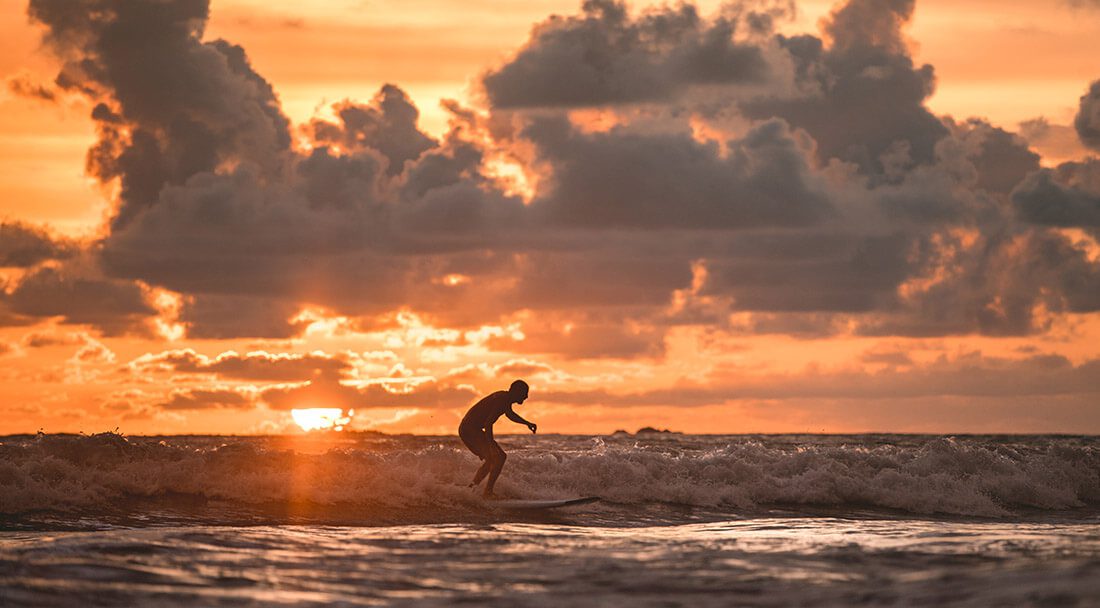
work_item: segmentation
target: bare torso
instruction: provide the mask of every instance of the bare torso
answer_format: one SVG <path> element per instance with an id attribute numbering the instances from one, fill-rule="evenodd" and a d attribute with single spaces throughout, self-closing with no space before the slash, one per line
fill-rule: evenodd
<path id="1" fill-rule="evenodd" d="M 460 426 L 468 428 L 480 429 L 490 431 L 494 423 L 511 408 L 512 400 L 511 395 L 506 391 L 497 391 L 485 397 L 472 406 L 463 419 Z"/>

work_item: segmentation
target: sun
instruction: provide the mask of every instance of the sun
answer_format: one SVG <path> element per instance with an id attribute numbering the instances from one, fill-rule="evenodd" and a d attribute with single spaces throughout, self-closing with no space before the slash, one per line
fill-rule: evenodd
<path id="1" fill-rule="evenodd" d="M 349 410 L 347 414 L 340 408 L 309 408 L 305 409 L 291 409 L 291 415 L 294 421 L 303 431 L 326 430 L 342 431 L 354 414 L 354 410 Z"/>

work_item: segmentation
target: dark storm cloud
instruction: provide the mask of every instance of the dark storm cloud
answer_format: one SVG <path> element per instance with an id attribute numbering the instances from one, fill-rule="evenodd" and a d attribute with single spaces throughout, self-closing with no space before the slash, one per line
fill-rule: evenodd
<path id="1" fill-rule="evenodd" d="M 116 333 L 150 316 L 142 284 L 180 293 L 179 320 L 192 338 L 293 337 L 308 324 L 294 318 L 305 305 L 363 320 L 406 308 L 439 325 L 473 327 L 519 318 L 526 339 L 496 338 L 491 347 L 576 358 L 661 356 L 670 326 L 699 323 L 731 331 L 826 335 L 840 331 L 900 335 L 1025 334 L 1047 328 L 1036 311 L 1095 311 L 1097 262 L 1055 227 L 1094 227 L 1096 185 L 1088 162 L 1041 170 L 1038 157 L 1016 134 L 979 120 L 938 119 L 924 105 L 935 84 L 931 66 L 915 66 L 901 31 L 914 12 L 912 1 L 851 0 L 831 13 L 823 37 L 772 34 L 769 13 L 726 7 L 714 18 L 701 18 L 691 4 L 630 15 L 622 4 L 591 0 L 577 17 L 553 19 L 540 26 L 513 59 L 483 77 L 490 106 L 474 112 L 452 105 L 453 129 L 439 141 L 418 130 L 418 109 L 398 86 L 386 84 L 369 103 L 339 102 L 332 120 L 316 119 L 301 129 L 311 148 L 295 149 L 274 92 L 236 45 L 202 38 L 208 7 L 204 0 L 33 0 L 29 14 L 47 27 L 46 42 L 64 61 L 58 85 L 93 100 L 100 141 L 89 153 L 88 171 L 121 192 L 107 235 L 88 250 L 108 277 L 69 262 L 10 281 L 0 298 L 0 323 L 55 315 Z M 411 402 L 409 396 L 345 386 L 329 371 L 313 384 L 269 393 L 281 408 L 309 395 L 360 404 Z M 536 186 L 527 204 L 491 176 L 500 157 L 524 160 Z M 597 105 L 614 116 L 614 128 L 595 128 L 565 109 Z M 431 404 L 456 399 L 437 386 L 422 395 Z M 23 253 L 24 265 L 50 260 L 53 254 Z M 752 314 L 731 324 L 732 313 Z"/>
<path id="2" fill-rule="evenodd" d="M 1082 143 L 1094 150 L 1100 150 L 1100 80 L 1092 83 L 1087 93 L 1081 97 L 1078 111 L 1074 123 L 1075 128 Z"/>
<path id="3" fill-rule="evenodd" d="M 63 239 L 55 239 L 45 230 L 17 222 L 1 222 L 0 227 L 0 267 L 16 267 L 27 268 L 46 260 L 59 260 L 71 257 L 78 251 L 76 245 Z"/>
<path id="4" fill-rule="evenodd" d="M 1032 175 L 1013 192 L 1012 200 L 1021 219 L 1030 223 L 1048 226 L 1088 228 L 1097 231 L 1100 227 L 1100 160 L 1090 159 L 1079 163 L 1066 163 L 1055 169 L 1044 169 Z"/>
<path id="5" fill-rule="evenodd" d="M 5 305 L 10 312 L 31 319 L 58 317 L 63 324 L 89 324 L 108 336 L 129 333 L 146 333 L 145 322 L 157 312 L 148 302 L 142 289 L 135 283 L 68 273 L 66 269 L 43 267 L 33 271 L 21 279 L 17 286 L 0 300 L 0 309 Z"/>
<path id="6" fill-rule="evenodd" d="M 249 296 L 225 295 L 195 295 L 181 305 L 178 321 L 184 325 L 190 337 L 201 339 L 224 339 L 240 337 L 250 337 L 279 339 L 294 337 L 304 329 L 306 323 L 293 321 L 292 317 L 299 311 L 300 306 L 291 300 Z"/>
<path id="7" fill-rule="evenodd" d="M 753 118 L 782 117 L 794 127 L 805 129 L 817 143 L 821 159 L 836 158 L 855 163 L 868 175 L 885 171 L 884 154 L 901 154 L 911 163 L 932 162 L 935 143 L 948 134 L 948 129 L 923 105 L 934 89 L 934 71 L 931 65 L 915 67 L 901 33 L 901 28 L 912 16 L 914 0 L 851 0 L 834 11 L 825 24 L 825 33 L 832 45 L 826 46 L 817 38 L 806 35 L 780 39 L 795 64 L 796 86 L 804 93 L 789 99 L 782 96 L 764 96 L 741 104 L 746 115 Z"/>
<path id="8" fill-rule="evenodd" d="M 892 302 L 898 285 L 908 277 L 914 266 L 911 256 L 912 240 L 904 234 L 865 236 L 832 232 L 815 233 L 809 232 L 796 235 L 775 234 L 770 236 L 760 235 L 751 240 L 760 246 L 754 254 L 731 251 L 729 256 L 715 258 L 708 266 L 708 276 L 702 294 L 732 294 L 739 310 L 775 312 L 864 312 L 878 309 Z"/>
<path id="9" fill-rule="evenodd" d="M 436 142 L 421 132 L 417 126 L 419 111 L 404 92 L 396 86 L 388 84 L 383 87 L 370 105 L 360 105 L 349 102 L 338 104 L 334 109 L 340 121 L 339 125 L 314 118 L 308 126 L 307 131 L 319 144 L 339 145 L 348 150 L 360 150 L 366 148 L 377 150 L 387 159 L 387 170 L 390 175 L 396 175 L 402 172 L 405 162 L 415 160 L 421 153 L 436 146 Z"/>
<path id="10" fill-rule="evenodd" d="M 190 349 L 183 349 L 142 356 L 129 364 L 135 371 L 214 375 L 223 379 L 292 382 L 308 380 L 315 375 L 338 376 L 346 374 L 352 368 L 346 357 L 325 355 L 320 353 L 304 354 L 274 354 L 259 352 L 243 354 L 228 352 L 209 358 Z"/>
<path id="11" fill-rule="evenodd" d="M 969 157 L 976 173 L 975 185 L 986 192 L 1008 194 L 1029 174 L 1040 169 L 1040 156 L 1031 150 L 1026 141 L 1017 135 L 976 119 L 971 119 L 964 125 L 954 127 L 955 135 L 969 152 Z"/>
<path id="12" fill-rule="evenodd" d="M 508 63 L 484 75 L 483 84 L 491 105 L 500 108 L 544 107 L 571 107 L 658 100 L 672 97 L 688 85 L 750 83 L 764 80 L 769 68 L 759 47 L 735 42 L 734 35 L 740 25 L 736 16 L 721 16 L 709 21 L 700 17 L 695 6 L 688 4 L 652 10 L 636 18 L 629 15 L 625 4 L 609 0 L 586 0 L 582 6 L 583 15 L 574 17 L 553 17 L 535 28 L 530 41 Z M 755 24 L 762 24 L 763 16 L 754 14 Z"/>
<path id="13" fill-rule="evenodd" d="M 560 119 L 537 119 L 522 134 L 536 145 L 540 159 L 553 166 L 553 175 L 533 208 L 554 223 L 589 228 L 708 229 L 749 228 L 763 226 L 798 226 L 814 224 L 834 213 L 800 146 L 782 121 L 768 121 L 756 127 L 739 140 L 729 142 L 730 151 L 723 156 L 716 142 L 699 143 L 689 134 L 637 134 L 617 128 L 605 133 L 579 134 L 566 120 Z"/>
<path id="14" fill-rule="evenodd" d="M 938 255 L 930 267 L 943 275 L 916 294 L 906 298 L 895 309 L 867 318 L 857 332 L 868 335 L 887 335 L 932 336 L 975 333 L 998 336 L 1031 334 L 1048 330 L 1051 318 L 1041 313 L 1040 305 L 1049 313 L 1074 312 L 1083 313 L 1100 311 L 1100 264 L 1090 260 L 1087 250 L 1062 236 L 1045 230 L 1027 230 L 1018 232 L 984 235 L 969 247 L 945 237 L 938 244 Z"/>
<path id="15" fill-rule="evenodd" d="M 31 0 L 28 11 L 31 18 L 49 27 L 44 41 L 65 61 L 57 83 L 64 88 L 91 94 L 103 101 L 93 115 L 99 122 L 101 140 L 88 155 L 89 171 L 102 179 L 121 179 L 121 204 L 112 225 L 125 226 L 137 212 L 154 204 L 163 185 L 181 183 L 196 172 L 212 170 L 228 160 L 254 163 L 268 173 L 278 171 L 290 142 L 289 125 L 269 84 L 251 69 L 242 48 L 220 40 L 205 43 L 200 40 L 209 11 L 208 0 L 173 0 L 165 3 L 134 0 Z M 119 129 L 119 120 L 132 124 L 133 130 Z"/>

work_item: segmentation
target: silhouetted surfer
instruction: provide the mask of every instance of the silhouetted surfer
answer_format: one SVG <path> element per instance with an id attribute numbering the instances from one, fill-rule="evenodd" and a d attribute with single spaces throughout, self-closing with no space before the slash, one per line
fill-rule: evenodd
<path id="1" fill-rule="evenodd" d="M 470 486 L 475 488 L 488 474 L 488 480 L 483 495 L 487 497 L 494 497 L 493 489 L 506 459 L 506 454 L 495 441 L 493 435 L 493 425 L 500 416 L 504 415 L 511 421 L 525 425 L 535 434 L 538 425 L 527 421 L 513 411 L 512 404 L 522 404 L 529 394 L 529 385 L 522 380 L 515 380 L 507 391 L 497 391 L 483 398 L 470 408 L 459 425 L 459 435 L 466 446 L 484 462 L 476 473 Z"/>

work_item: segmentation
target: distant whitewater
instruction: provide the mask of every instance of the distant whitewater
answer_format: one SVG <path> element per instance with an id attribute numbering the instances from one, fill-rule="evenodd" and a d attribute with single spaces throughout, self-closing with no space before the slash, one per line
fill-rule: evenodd
<path id="1" fill-rule="evenodd" d="M 538 499 L 590 495 L 604 498 L 596 515 L 605 523 L 632 524 L 631 518 L 690 517 L 704 513 L 731 514 L 769 509 L 812 512 L 877 511 L 905 514 L 1001 518 L 1022 513 L 1093 511 L 1100 506 L 1100 439 L 1093 437 L 1037 436 L 975 436 L 953 437 L 870 435 L 691 436 L 662 434 L 630 436 L 520 436 L 500 438 L 511 454 L 498 489 L 505 495 Z M 12 525 L 31 522 L 164 515 L 207 524 L 240 523 L 241 518 L 259 517 L 266 521 L 331 521 L 373 524 L 462 522 L 484 511 L 476 494 L 465 486 L 478 462 L 455 438 L 350 434 L 315 437 L 238 437 L 216 436 L 140 437 L 101 434 L 92 436 L 48 435 L 0 437 L 0 521 Z"/>

